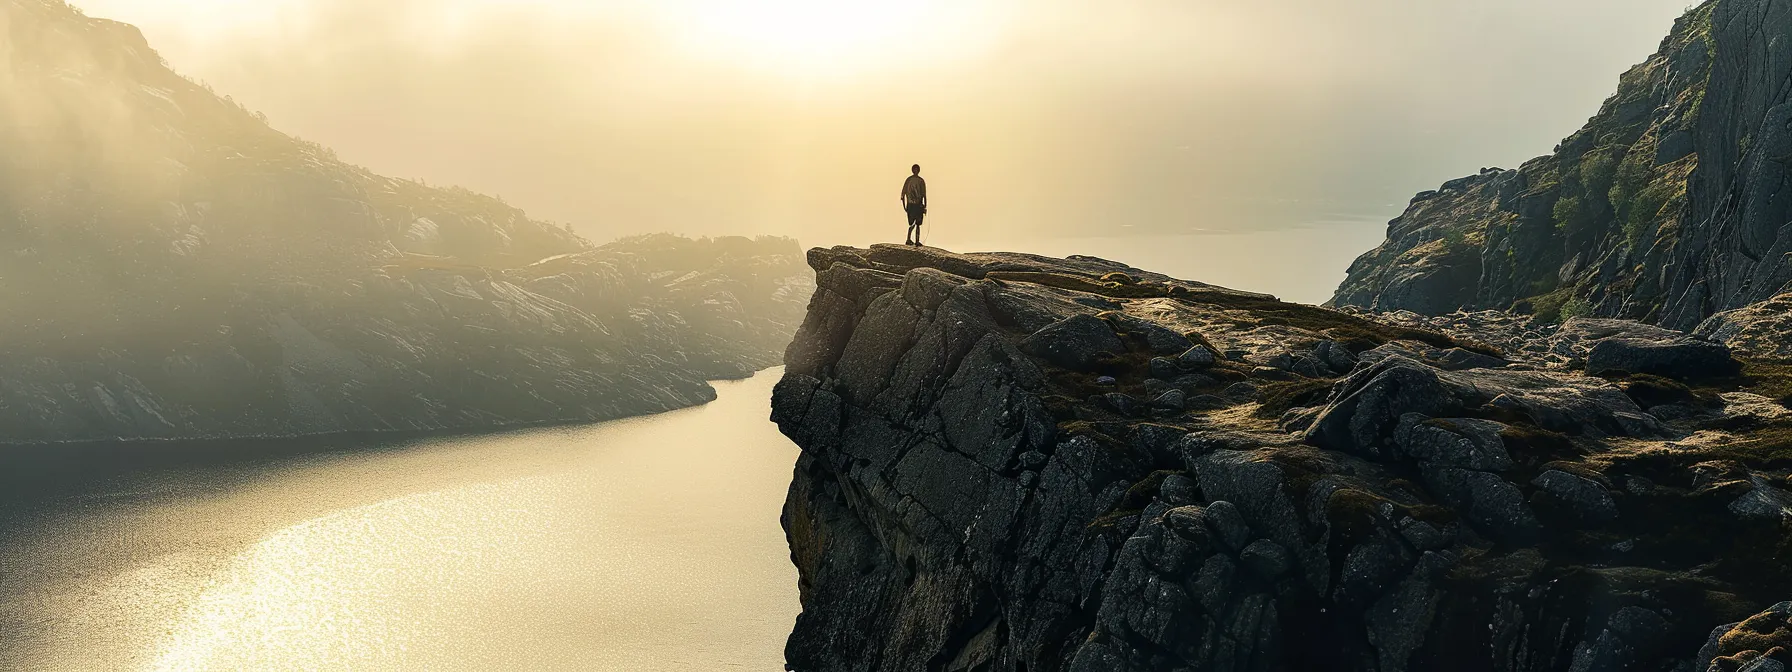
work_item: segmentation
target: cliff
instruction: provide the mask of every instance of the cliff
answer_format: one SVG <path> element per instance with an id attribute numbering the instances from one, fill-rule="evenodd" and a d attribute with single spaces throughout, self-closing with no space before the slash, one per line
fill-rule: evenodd
<path id="1" fill-rule="evenodd" d="M 773 397 L 773 419 L 802 449 L 783 517 L 804 605 L 787 647 L 793 670 L 1694 670 L 1779 669 L 1792 660 L 1792 571 L 1782 560 L 1791 513 L 1792 371 L 1782 353 L 1756 345 L 1786 341 L 1772 313 L 1733 313 L 1705 339 L 1631 321 L 1580 319 L 1540 328 L 1503 312 L 1435 317 L 1337 312 L 1153 274 L 1109 261 L 879 246 L 811 250 L 819 284 Z"/>
<path id="2" fill-rule="evenodd" d="M 598 247 L 490 197 L 380 176 L 337 160 L 329 150 L 273 131 L 260 116 L 173 72 L 131 26 L 86 16 L 58 0 L 0 1 L 0 257 L 0 435 L 0 443 L 295 435 L 327 432 L 467 428 L 599 419 L 678 408 L 714 397 L 705 379 L 738 376 L 770 364 L 795 328 L 812 285 L 795 241 L 645 237 Z"/>
<path id="3" fill-rule="evenodd" d="M 1791 288 L 1792 211 L 1785 158 L 1791 152 L 1792 54 L 1792 5 L 1781 0 L 1708 0 L 1679 19 L 1656 55 L 1622 75 L 1617 92 L 1583 129 L 1566 138 L 1552 153 L 1512 170 L 1489 169 L 1417 196 L 1404 214 L 1390 223 L 1386 242 L 1356 260 L 1330 304 L 1440 314 L 1460 309 L 1514 309 L 1554 320 L 1581 315 L 1633 318 L 1686 330 L 1715 313 L 1762 301 Z"/>

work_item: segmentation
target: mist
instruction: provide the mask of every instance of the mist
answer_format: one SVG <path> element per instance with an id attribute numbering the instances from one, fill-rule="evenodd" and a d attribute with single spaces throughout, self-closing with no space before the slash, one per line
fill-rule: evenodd
<path id="1" fill-rule="evenodd" d="M 901 224 L 896 192 L 911 163 L 921 163 L 932 186 L 933 225 L 980 232 L 980 238 L 1134 232 L 1248 231 L 1290 228 L 1329 218 L 1388 218 L 1413 194 L 1487 165 L 1511 166 L 1544 152 L 1580 125 L 1614 89 L 1618 74 L 1653 51 L 1687 0 L 1368 0 L 1350 3 L 1280 0 L 1244 4 L 1181 0 L 1134 0 L 1122 3 L 979 0 L 906 13 L 848 5 L 842 17 L 821 16 L 811 30 L 829 30 L 828 20 L 902 23 L 856 45 L 740 41 L 703 17 L 728 8 L 724 0 L 561 2 L 286 0 L 282 2 L 86 0 L 87 13 L 137 24 L 175 68 L 267 116 L 276 128 L 335 149 L 343 159 L 385 173 L 496 194 L 537 217 L 569 223 L 594 240 L 641 232 L 792 235 L 811 245 L 891 239 Z"/>

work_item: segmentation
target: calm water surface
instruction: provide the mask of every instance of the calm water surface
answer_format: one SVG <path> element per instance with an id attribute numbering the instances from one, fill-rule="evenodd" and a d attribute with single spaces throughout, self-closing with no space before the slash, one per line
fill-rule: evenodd
<path id="1" fill-rule="evenodd" d="M 799 610 L 795 577 L 778 519 L 797 450 L 766 419 L 775 369 L 747 381 L 719 383 L 720 400 L 702 408 L 591 426 L 364 447 L 324 455 L 249 463 L 162 468 L 82 488 L 53 506 L 0 518 L 0 669 L 55 670 L 780 670 L 784 640 Z"/>

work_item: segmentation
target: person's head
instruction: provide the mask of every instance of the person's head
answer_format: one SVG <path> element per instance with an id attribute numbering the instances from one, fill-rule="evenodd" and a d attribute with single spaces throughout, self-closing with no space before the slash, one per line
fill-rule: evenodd
<path id="1" fill-rule="evenodd" d="M 911 169 L 913 174 L 917 175 L 921 172 L 921 167 L 917 164 L 913 165 Z"/>

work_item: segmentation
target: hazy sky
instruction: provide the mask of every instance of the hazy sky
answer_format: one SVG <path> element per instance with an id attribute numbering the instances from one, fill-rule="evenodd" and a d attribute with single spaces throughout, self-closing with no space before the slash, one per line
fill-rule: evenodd
<path id="1" fill-rule="evenodd" d="M 496 193 L 539 217 L 574 223 L 596 239 L 643 231 L 791 234 L 809 243 L 862 242 L 900 230 L 897 191 L 910 163 L 920 162 L 931 182 L 935 222 L 1001 237 L 1131 228 L 1136 231 L 1274 228 L 1331 214 L 1389 217 L 1415 192 L 1489 165 L 1511 166 L 1545 151 L 1584 122 L 1615 87 L 1619 72 L 1650 54 L 1688 0 L 895 0 L 878 4 L 836 0 L 74 0 L 91 14 L 138 24 L 175 68 L 268 115 L 279 129 L 334 147 L 344 159 L 389 174 Z"/>

